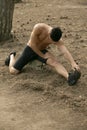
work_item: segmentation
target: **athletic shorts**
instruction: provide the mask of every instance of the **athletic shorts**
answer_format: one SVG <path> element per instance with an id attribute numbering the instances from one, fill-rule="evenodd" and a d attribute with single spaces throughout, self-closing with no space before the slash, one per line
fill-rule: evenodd
<path id="1" fill-rule="evenodd" d="M 23 67 L 27 64 L 29 64 L 27 63 L 34 60 L 38 60 L 42 62 L 42 63 L 46 63 L 47 59 L 41 58 L 43 57 L 38 56 L 38 54 L 37 54 L 32 50 L 33 49 L 28 46 L 26 46 L 24 50 L 16 62 L 13 67 L 18 70 L 21 71 Z M 45 49 L 41 51 L 44 55 L 46 52 L 49 52 Z"/>

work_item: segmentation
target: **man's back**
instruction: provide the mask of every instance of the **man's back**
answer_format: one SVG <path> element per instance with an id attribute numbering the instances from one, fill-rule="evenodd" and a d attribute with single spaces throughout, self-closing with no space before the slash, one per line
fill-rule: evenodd
<path id="1" fill-rule="evenodd" d="M 51 27 L 50 26 L 43 23 L 40 23 L 35 25 L 31 34 L 30 39 L 28 43 L 31 48 L 35 46 L 38 46 L 36 47 L 40 50 L 45 49 L 48 45 L 52 43 L 52 42 L 49 36 L 50 32 L 50 30 L 53 28 Z"/>

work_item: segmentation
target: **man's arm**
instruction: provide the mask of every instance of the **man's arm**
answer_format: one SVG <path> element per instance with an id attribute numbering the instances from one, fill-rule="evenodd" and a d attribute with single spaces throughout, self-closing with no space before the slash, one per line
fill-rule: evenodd
<path id="1" fill-rule="evenodd" d="M 80 70 L 79 66 L 77 65 L 72 56 L 68 49 L 64 46 L 62 38 L 58 43 L 57 45 L 59 49 L 64 56 L 71 64 L 73 69 L 77 68 L 75 69 Z"/>

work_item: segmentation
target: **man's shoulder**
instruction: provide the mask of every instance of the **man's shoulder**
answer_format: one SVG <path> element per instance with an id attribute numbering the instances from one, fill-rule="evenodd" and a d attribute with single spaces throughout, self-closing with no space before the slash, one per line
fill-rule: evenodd
<path id="1" fill-rule="evenodd" d="M 64 41 L 63 43 L 62 37 L 57 43 L 56 45 L 59 47 L 65 46 L 64 45 Z"/>

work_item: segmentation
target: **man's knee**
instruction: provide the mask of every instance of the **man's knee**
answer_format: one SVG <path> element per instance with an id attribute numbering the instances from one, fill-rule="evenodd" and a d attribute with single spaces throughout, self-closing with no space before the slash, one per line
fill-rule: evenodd
<path id="1" fill-rule="evenodd" d="M 10 73 L 13 74 L 14 74 L 14 75 L 19 73 L 19 70 L 18 70 L 13 67 L 9 68 Z"/>

